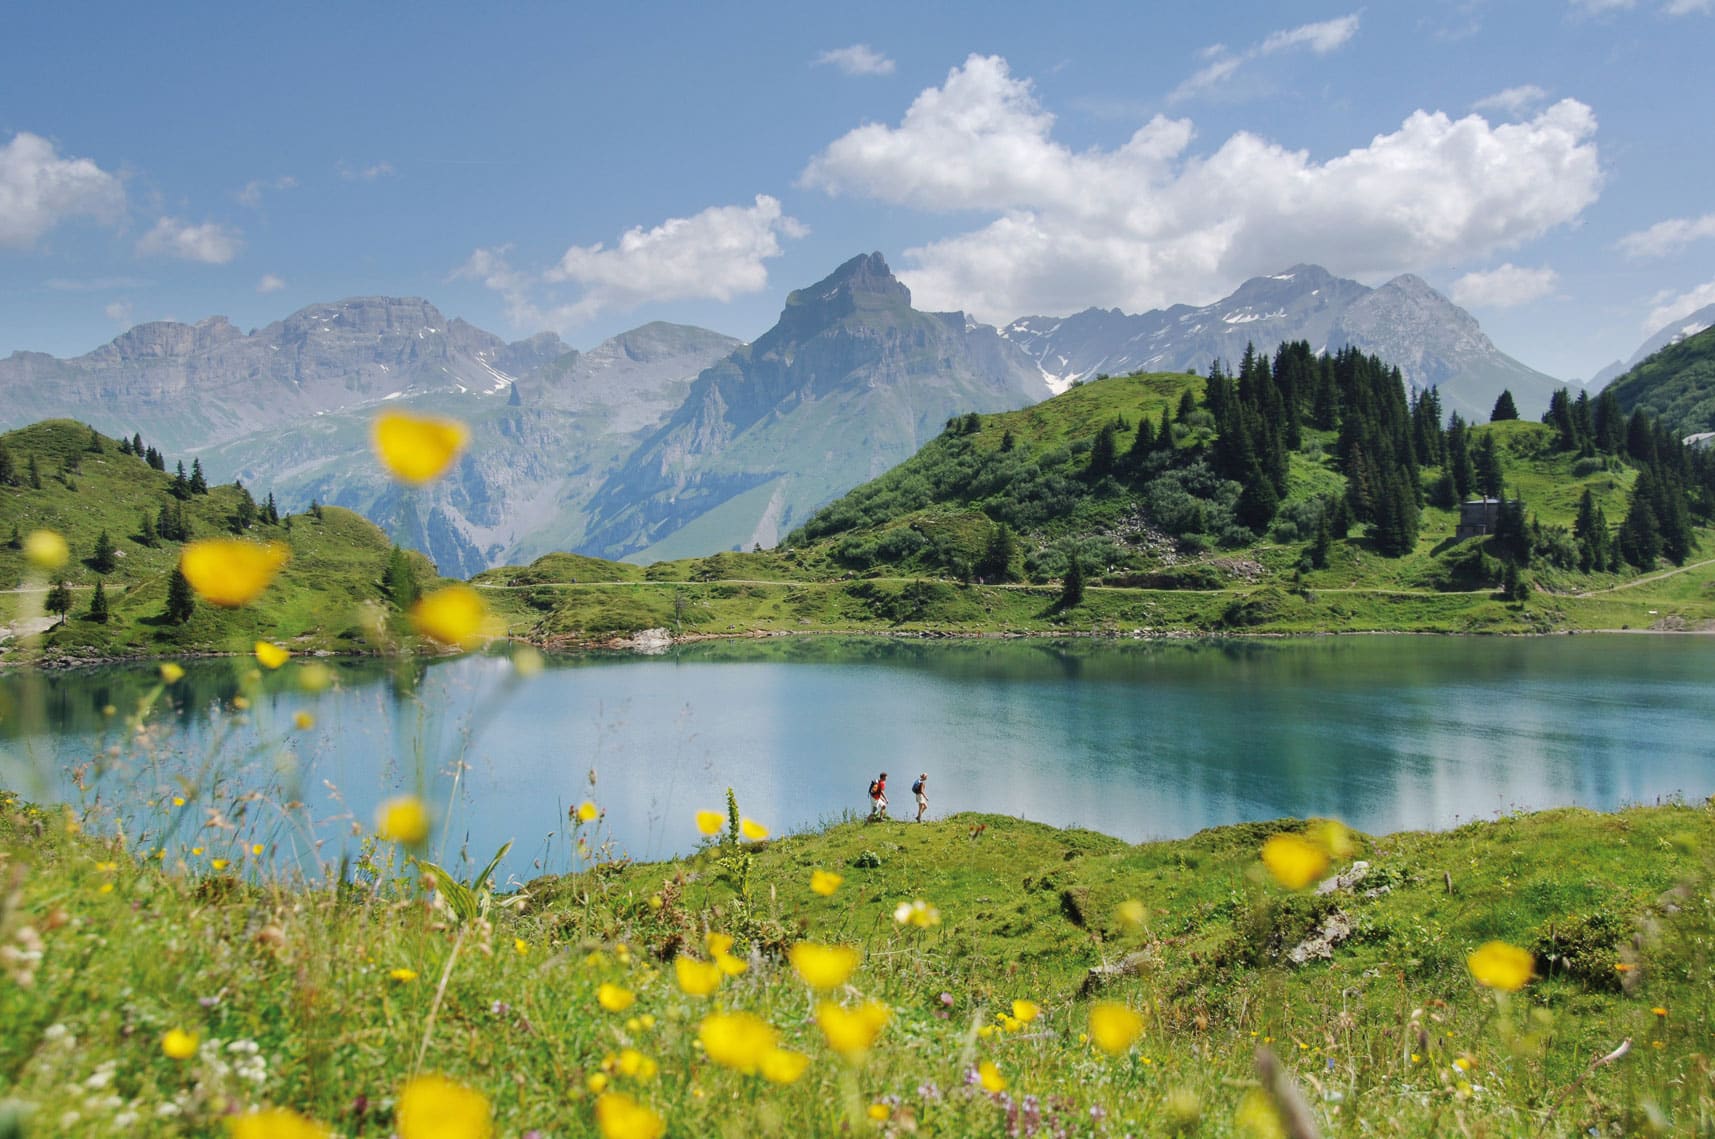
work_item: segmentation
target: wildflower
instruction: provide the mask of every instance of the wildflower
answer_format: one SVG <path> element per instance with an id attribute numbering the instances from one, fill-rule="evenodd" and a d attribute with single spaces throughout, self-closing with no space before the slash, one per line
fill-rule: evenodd
<path id="1" fill-rule="evenodd" d="M 795 971 L 813 989 L 826 992 L 844 985 L 859 963 L 860 955 L 856 949 L 848 946 L 819 944 L 810 942 L 796 942 L 789 948 L 788 957 Z"/>
<path id="2" fill-rule="evenodd" d="M 419 633 L 446 646 L 467 649 L 473 648 L 500 632 L 500 626 L 491 616 L 483 599 L 472 586 L 456 584 L 425 595 L 414 604 L 410 612 L 412 624 Z"/>
<path id="3" fill-rule="evenodd" d="M 886 1103 L 874 1102 L 867 1107 L 866 1114 L 872 1120 L 879 1123 L 887 1121 L 891 1115 L 891 1108 Z"/>
<path id="4" fill-rule="evenodd" d="M 1297 834 L 1278 833 L 1269 837 L 1262 846 L 1261 857 L 1263 864 L 1278 883 L 1290 890 L 1300 890 L 1317 879 L 1328 866 L 1328 854 L 1318 845 Z"/>
<path id="5" fill-rule="evenodd" d="M 1020 999 L 1015 999 L 1012 1003 L 1012 1016 L 1022 1023 L 1028 1023 L 1034 1020 L 1040 1013 L 1040 1006 L 1033 1001 Z"/>
<path id="6" fill-rule="evenodd" d="M 718 811 L 708 810 L 701 810 L 696 813 L 695 820 L 697 828 L 702 835 L 713 836 L 721 830 L 724 820 L 724 815 Z"/>
<path id="7" fill-rule="evenodd" d="M 168 1031 L 163 1035 L 161 1042 L 161 1050 L 168 1058 L 183 1061 L 195 1056 L 199 1041 L 197 1034 L 176 1028 Z"/>
<path id="8" fill-rule="evenodd" d="M 597 995 L 598 1004 L 605 1010 L 616 1013 L 628 1009 L 635 1001 L 635 993 L 611 982 L 604 982 L 598 987 Z"/>
<path id="9" fill-rule="evenodd" d="M 701 997 L 709 996 L 719 988 L 723 974 L 719 967 L 712 963 L 699 961 L 681 954 L 674 961 L 676 980 L 681 990 L 689 995 Z"/>
<path id="10" fill-rule="evenodd" d="M 924 928 L 940 924 L 941 918 L 939 910 L 921 899 L 911 902 L 901 902 L 894 912 L 894 918 L 897 923 L 911 925 Z"/>
<path id="11" fill-rule="evenodd" d="M 586 1080 L 586 1086 L 591 1093 L 600 1095 L 609 1086 L 610 1078 L 605 1072 L 597 1071 L 591 1073 Z"/>
<path id="12" fill-rule="evenodd" d="M 778 1048 L 779 1038 L 777 1029 L 751 1012 L 711 1013 L 699 1025 L 698 1036 L 706 1055 L 715 1062 L 748 1075 L 758 1073 L 768 1055 Z"/>
<path id="13" fill-rule="evenodd" d="M 254 653 L 259 662 L 265 667 L 271 670 L 280 668 L 291 656 L 290 651 L 270 642 L 262 641 L 257 641 L 254 646 Z"/>
<path id="14" fill-rule="evenodd" d="M 301 690 L 314 693 L 323 691 L 332 685 L 333 673 L 326 665 L 319 662 L 310 662 L 301 666 L 297 672 L 298 685 Z"/>
<path id="15" fill-rule="evenodd" d="M 439 477 L 450 467 L 468 440 L 468 432 L 464 425 L 454 420 L 415 416 L 390 410 L 378 416 L 372 426 L 372 444 L 383 465 L 393 477 L 408 483 L 424 483 Z"/>
<path id="16" fill-rule="evenodd" d="M 1235 1117 L 1235 1122 L 1241 1134 L 1251 1136 L 1255 1139 L 1286 1139 L 1287 1133 L 1274 1106 L 1267 1093 L 1260 1088 L 1253 1088 L 1242 1098 Z"/>
<path id="17" fill-rule="evenodd" d="M 654 1078 L 658 1071 L 657 1062 L 632 1048 L 624 1048 L 617 1057 L 613 1058 L 613 1069 L 626 1078 L 646 1081 Z"/>
<path id="18" fill-rule="evenodd" d="M 1123 926 L 1134 930 L 1144 925 L 1146 918 L 1146 907 L 1139 899 L 1129 899 L 1116 906 L 1115 915 L 1119 923 Z"/>
<path id="19" fill-rule="evenodd" d="M 593 801 L 585 800 L 576 809 L 576 818 L 578 822 L 591 822 L 600 816 L 600 810 Z"/>
<path id="20" fill-rule="evenodd" d="M 843 881 L 843 876 L 833 872 L 817 869 L 812 871 L 810 887 L 813 892 L 824 897 L 830 896 L 836 891 Z"/>
<path id="21" fill-rule="evenodd" d="M 766 827 L 747 817 L 740 820 L 740 830 L 743 837 L 751 841 L 762 841 L 770 835 Z"/>
<path id="22" fill-rule="evenodd" d="M 515 937 L 513 941 L 513 946 L 516 954 L 523 957 L 529 953 L 529 943 L 524 939 Z"/>
<path id="23" fill-rule="evenodd" d="M 984 1060 L 978 1065 L 978 1076 L 980 1084 L 984 1090 L 990 1093 L 998 1093 L 1005 1090 L 1008 1086 L 1008 1081 L 1000 1072 L 998 1068 L 992 1061 Z"/>
<path id="24" fill-rule="evenodd" d="M 183 667 L 173 662 L 166 662 L 160 665 L 160 674 L 164 683 L 170 685 L 182 679 L 185 674 Z M 183 805 L 183 799 L 175 799 L 175 805 Z"/>
<path id="25" fill-rule="evenodd" d="M 238 1115 L 225 1116 L 224 1122 L 229 1139 L 328 1139 L 331 1133 L 326 1128 L 310 1119 L 288 1109 L 274 1108 Z"/>
<path id="26" fill-rule="evenodd" d="M 281 542 L 259 543 L 241 539 L 215 538 L 196 540 L 185 545 L 181 553 L 179 569 L 200 597 L 214 605 L 230 608 L 246 605 L 261 594 L 290 556 L 290 549 Z"/>
<path id="27" fill-rule="evenodd" d="M 1530 981 L 1534 968 L 1534 960 L 1530 952 L 1498 940 L 1491 940 L 1467 956 L 1467 966 L 1473 977 L 1484 986 L 1504 992 L 1517 991 Z"/>
<path id="28" fill-rule="evenodd" d="M 69 558 L 69 547 L 63 536 L 53 530 L 39 529 L 27 534 L 24 543 L 25 557 L 33 567 L 44 572 L 50 572 L 63 566 Z"/>
<path id="29" fill-rule="evenodd" d="M 191 854 L 194 856 L 201 856 L 204 852 L 204 848 L 200 846 L 196 846 L 191 849 Z"/>
<path id="30" fill-rule="evenodd" d="M 787 1049 L 775 1048 L 767 1053 L 762 1059 L 760 1066 L 760 1074 L 771 1083 L 786 1085 L 793 1083 L 801 1077 L 809 1065 L 810 1057 L 806 1054 Z"/>
<path id="31" fill-rule="evenodd" d="M 480 1092 L 442 1076 L 432 1074 L 415 1077 L 408 1082 L 400 1093 L 396 1110 L 396 1122 L 399 1139 L 489 1139 L 493 1135 L 492 1112 L 488 1098 Z"/>
<path id="32" fill-rule="evenodd" d="M 1327 819 L 1314 822 L 1305 830 L 1305 837 L 1334 859 L 1347 859 L 1355 852 L 1356 846 L 1352 830 L 1337 820 Z"/>
<path id="33" fill-rule="evenodd" d="M 594 1105 L 598 1126 L 603 1139 L 661 1139 L 666 1129 L 665 1120 L 654 1110 L 623 1093 L 607 1092 L 598 1097 Z"/>
<path id="34" fill-rule="evenodd" d="M 422 800 L 411 794 L 388 799 L 378 807 L 375 820 L 377 833 L 384 839 L 412 846 L 422 843 L 428 836 L 430 829 L 430 820 L 427 808 Z"/>
<path id="35" fill-rule="evenodd" d="M 221 871 L 225 869 L 230 865 L 229 860 L 220 858 L 211 859 L 211 868 L 216 871 Z"/>
<path id="36" fill-rule="evenodd" d="M 1144 1024 L 1142 1016 L 1127 1006 L 1114 1002 L 1103 1001 L 1095 1004 L 1089 1012 L 1089 1035 L 1098 1047 L 1112 1055 L 1118 1055 L 1127 1051 L 1142 1032 Z"/>
<path id="37" fill-rule="evenodd" d="M 1651 1012 L 1658 1018 L 1665 1018 L 1668 1014 L 1667 1008 L 1660 1006 L 1656 1006 L 1651 1008 Z"/>
<path id="38" fill-rule="evenodd" d="M 418 979 L 419 974 L 414 970 L 407 967 L 401 967 L 390 970 L 389 978 L 398 983 L 404 984 L 413 982 Z"/>
<path id="39" fill-rule="evenodd" d="M 293 722 L 296 729 L 302 731 L 307 731 L 313 729 L 316 723 L 315 715 L 306 710 L 300 710 L 294 716 Z"/>
<path id="40" fill-rule="evenodd" d="M 891 1018 L 891 1010 L 884 1004 L 874 1001 L 867 1001 L 856 1008 L 849 1010 L 831 1002 L 822 1002 L 816 1008 L 816 1019 L 830 1048 L 855 1064 L 864 1059 L 879 1033 Z"/>
<path id="41" fill-rule="evenodd" d="M 259 843 L 253 843 L 250 849 L 250 853 L 254 856 L 261 856 L 265 851 L 265 844 Z"/>

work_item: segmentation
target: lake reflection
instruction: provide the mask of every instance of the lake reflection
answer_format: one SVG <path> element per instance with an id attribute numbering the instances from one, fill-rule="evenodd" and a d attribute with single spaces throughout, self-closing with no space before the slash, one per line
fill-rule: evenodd
<path id="1" fill-rule="evenodd" d="M 109 803 L 192 799 L 189 808 L 141 815 L 132 831 L 171 828 L 171 841 L 198 841 L 211 804 L 229 815 L 245 788 L 270 789 L 244 813 L 245 834 L 307 862 L 318 838 L 324 865 L 355 848 L 351 822 L 367 823 L 382 796 L 419 789 L 448 817 L 438 856 L 455 862 L 462 846 L 477 863 L 508 838 L 518 842 L 505 868 L 520 879 L 573 860 L 565 812 L 588 797 L 608 812 L 586 835 L 640 859 L 692 849 L 696 809 L 724 809 L 725 788 L 735 788 L 742 811 L 781 832 L 867 809 L 867 781 L 888 770 L 895 817 L 913 816 L 909 783 L 928 771 L 932 817 L 974 809 L 1093 829 L 1133 840 L 1182 836 L 1211 825 L 1284 816 L 1334 815 L 1367 832 L 1442 827 L 1511 810 L 1573 804 L 1603 809 L 1680 793 L 1696 800 L 1715 790 L 1709 743 L 1715 699 L 1715 642 L 1699 637 L 1534 638 L 1367 637 L 1245 642 L 911 641 L 798 638 L 686 645 L 660 657 L 587 655 L 555 661 L 539 676 L 521 682 L 502 657 L 472 657 L 429 665 L 340 664 L 337 690 L 311 697 L 292 687 L 289 664 L 235 727 L 236 668 L 229 662 L 202 662 L 164 696 L 141 747 L 102 706 L 130 710 L 158 684 L 154 668 L 112 668 L 72 674 L 0 677 L 0 783 L 40 798 L 81 798 L 63 773 L 109 749 L 119 767 L 85 781 Z M 296 798 L 319 823 L 314 838 L 287 826 L 272 805 Z M 208 792 L 218 772 L 243 772 L 220 796 Z M 292 730 L 297 711 L 314 712 L 314 730 Z"/>

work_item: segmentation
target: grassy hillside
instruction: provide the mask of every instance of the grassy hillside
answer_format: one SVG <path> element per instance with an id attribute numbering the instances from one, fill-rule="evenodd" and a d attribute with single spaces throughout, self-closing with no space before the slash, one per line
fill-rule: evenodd
<path id="1" fill-rule="evenodd" d="M 1680 436 L 1715 430 L 1715 327 L 1662 349 L 1610 384 L 1608 388 L 1628 414 L 1638 408 L 1666 423 Z"/>
<path id="2" fill-rule="evenodd" d="M 292 559 L 256 604 L 234 611 L 199 603 L 189 621 L 176 625 L 164 620 L 168 582 L 183 542 L 144 538 L 143 516 L 156 517 L 163 506 L 181 507 L 193 538 L 237 534 L 242 493 L 234 484 L 216 485 L 181 502 L 169 493 L 175 476 L 152 469 L 141 457 L 119 453 L 117 442 L 69 420 L 47 421 L 0 437 L 20 477 L 20 486 L 0 486 L 0 607 L 0 627 L 19 622 L 16 632 L 42 625 L 47 586 L 63 580 L 73 601 L 67 620 L 44 632 L 37 645 L 46 660 L 219 651 L 247 651 L 254 638 L 281 640 L 295 648 L 361 651 L 367 644 L 360 607 L 376 604 L 390 618 L 380 585 L 392 544 L 378 528 L 350 511 L 325 506 L 319 512 L 285 516 L 274 526 L 257 520 L 243 531 L 247 537 L 286 543 Z M 54 530 L 66 537 L 72 557 L 49 581 L 5 540 L 38 529 Z M 113 544 L 115 569 L 99 574 L 93 556 L 103 531 Z M 89 617 L 96 581 L 101 581 L 111 613 L 105 624 Z M 426 559 L 413 555 L 415 572 L 425 583 L 434 577 Z M 32 488 L 27 471 L 33 459 L 42 486 Z M 0 650 L 15 650 L 22 637 L 0 641 Z"/>

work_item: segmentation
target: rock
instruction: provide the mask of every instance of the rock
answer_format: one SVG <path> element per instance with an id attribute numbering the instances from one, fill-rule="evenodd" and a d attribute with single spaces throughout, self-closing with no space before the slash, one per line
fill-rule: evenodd
<path id="1" fill-rule="evenodd" d="M 1318 895 L 1327 895 L 1336 892 L 1351 892 L 1355 885 L 1365 879 L 1369 875 L 1370 863 L 1361 860 L 1355 862 L 1343 872 L 1327 879 L 1317 885 L 1314 892 Z"/>
<path id="2" fill-rule="evenodd" d="M 1351 936 L 1353 931 L 1350 919 L 1343 911 L 1335 910 L 1324 919 L 1315 933 L 1289 950 L 1286 956 L 1292 963 L 1301 965 L 1312 959 L 1331 959 L 1333 948 Z"/>

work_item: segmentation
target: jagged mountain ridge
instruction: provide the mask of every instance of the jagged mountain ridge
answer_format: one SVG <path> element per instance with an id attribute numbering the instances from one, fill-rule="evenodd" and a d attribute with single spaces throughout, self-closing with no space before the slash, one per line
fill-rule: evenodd
<path id="1" fill-rule="evenodd" d="M 1521 409 L 1543 408 L 1561 383 L 1499 352 L 1474 319 L 1417 277 L 1406 273 L 1375 288 L 1335 276 L 1315 265 L 1297 265 L 1279 274 L 1249 279 L 1226 298 L 1206 306 L 1179 305 L 1135 315 L 1093 308 L 1064 318 L 1029 316 L 1010 323 L 1000 332 L 1032 357 L 1056 391 L 1096 375 L 1148 371 L 1205 371 L 1214 359 L 1235 366 L 1248 343 L 1270 352 L 1282 341 L 1307 340 L 1314 352 L 1334 351 L 1348 344 L 1399 365 L 1408 384 L 1438 387 L 1444 406 L 1477 421 L 1485 421 L 1501 389 L 1511 389 Z"/>

